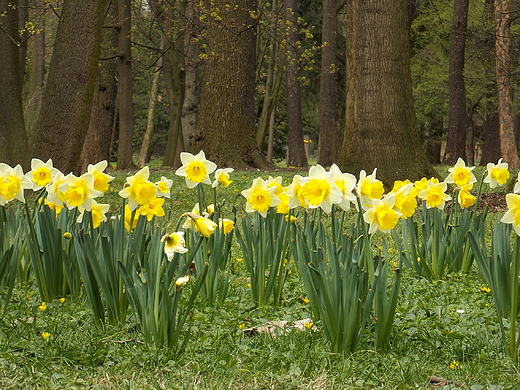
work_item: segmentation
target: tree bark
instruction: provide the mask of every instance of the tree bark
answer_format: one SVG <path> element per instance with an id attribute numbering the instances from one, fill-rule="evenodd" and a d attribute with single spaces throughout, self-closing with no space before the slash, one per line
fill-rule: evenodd
<path id="1" fill-rule="evenodd" d="M 319 99 L 319 118 L 320 124 L 318 150 L 318 163 L 324 166 L 330 166 L 335 162 L 339 149 L 340 139 L 338 131 L 337 112 L 337 105 L 336 107 L 337 95 L 336 91 L 337 85 L 337 60 L 336 56 L 337 48 L 337 0 L 323 0 L 323 14 L 320 82 Z"/>
<path id="2" fill-rule="evenodd" d="M 307 161 L 305 153 L 304 144 L 302 114 L 301 92 L 299 64 L 299 56 L 298 43 L 299 39 L 298 32 L 298 4 L 297 0 L 285 0 L 285 11 L 288 29 L 287 35 L 286 64 L 287 96 L 287 128 L 288 140 L 287 167 L 307 167 Z"/>
<path id="3" fill-rule="evenodd" d="M 148 107 L 147 116 L 147 126 L 144 134 L 137 165 L 141 168 L 145 166 L 148 162 L 151 154 L 152 138 L 154 130 L 154 120 L 155 108 L 157 97 L 158 86 L 160 71 L 159 72 L 160 65 L 160 61 L 156 70 L 153 75 L 152 82 L 150 89 L 149 103 Z"/>
<path id="4" fill-rule="evenodd" d="M 510 76 L 511 57 L 510 52 L 511 46 L 510 23 L 510 19 L 507 0 L 495 0 L 495 10 L 496 32 L 495 46 L 496 60 L 496 71 L 498 102 L 500 145 L 501 155 L 504 161 L 508 163 L 510 168 L 515 169 L 520 168 L 520 161 L 518 153 L 518 149 L 514 134 L 514 120 L 512 104 L 512 92 Z"/>
<path id="5" fill-rule="evenodd" d="M 417 180 L 423 177 L 439 176 L 427 159 L 418 134 L 413 105 L 409 55 L 408 4 L 407 0 L 347 0 L 347 24 L 346 39 L 347 45 L 347 92 L 346 123 L 341 151 L 337 164 L 345 171 L 357 174 L 362 169 L 371 172 L 374 168 L 378 168 L 377 177 L 382 180 L 386 187 L 390 188 L 395 180 Z"/>
<path id="6" fill-rule="evenodd" d="M 79 173 L 78 160 L 88 127 L 97 72 L 101 41 L 101 30 L 104 17 L 105 5 L 105 0 L 87 1 L 64 0 L 63 4 L 46 86 L 34 136 L 31 141 L 31 148 L 32 156 L 45 160 L 52 158 L 55 167 L 66 173 L 71 171 Z"/>
<path id="7" fill-rule="evenodd" d="M 219 0 L 213 2 L 213 8 L 217 10 L 219 18 L 214 18 L 209 15 L 205 24 L 206 43 L 208 50 L 205 61 L 197 132 L 191 140 L 190 150 L 197 152 L 201 149 L 205 151 L 207 158 L 222 166 L 231 166 L 237 168 L 253 167 L 263 169 L 267 167 L 267 163 L 256 143 L 255 136 L 255 83 L 256 55 L 255 51 L 256 33 L 255 28 L 257 21 L 251 17 L 256 11 L 256 0 L 235 0 L 229 1 Z"/>
<path id="8" fill-rule="evenodd" d="M 485 124 L 483 138 L 482 154 L 480 160 L 480 165 L 484 166 L 491 162 L 495 163 L 501 158 L 500 143 L 499 122 L 498 113 L 493 113 L 487 114 Z"/>
<path id="9" fill-rule="evenodd" d="M 131 0 L 118 0 L 119 30 L 118 48 L 119 52 L 118 79 L 118 102 L 119 106 L 118 129 L 117 169 L 127 169 L 136 167 L 133 161 L 132 149 L 133 139 L 133 118 L 132 95 L 132 66 L 131 43 Z"/>
<path id="10" fill-rule="evenodd" d="M 0 142 L 3 146 L 0 150 L 0 161 L 12 165 L 21 164 L 27 170 L 30 160 L 24 121 L 22 97 L 22 69 L 20 65 L 20 55 L 18 27 L 18 10 L 10 6 L 13 2 L 9 0 L 0 0 L 0 14 L 5 13 L 1 20 L 0 43 Z"/>
<path id="11" fill-rule="evenodd" d="M 444 156 L 444 163 L 448 165 L 454 165 L 459 157 L 466 160 L 466 137 L 468 121 L 467 115 L 465 85 L 464 78 L 464 63 L 467 25 L 469 0 L 459 0 L 454 2 L 454 9 L 450 42 L 449 67 L 449 110 L 448 131 L 446 148 Z"/>

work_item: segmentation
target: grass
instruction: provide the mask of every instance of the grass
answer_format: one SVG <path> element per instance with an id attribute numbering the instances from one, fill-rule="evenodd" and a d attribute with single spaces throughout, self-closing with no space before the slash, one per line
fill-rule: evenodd
<path id="1" fill-rule="evenodd" d="M 305 293 L 297 272 L 290 273 L 281 305 L 254 309 L 249 294 L 245 264 L 236 260 L 240 257 L 240 249 L 235 244 L 231 267 L 232 275 L 230 292 L 224 304 L 210 308 L 200 304 L 192 314 L 191 340 L 183 354 L 175 355 L 168 351 L 151 349 L 142 342 L 135 316 L 131 315 L 126 323 L 118 326 L 96 325 L 85 301 L 81 299 L 49 302 L 45 311 L 41 310 L 37 291 L 32 281 L 17 289 L 5 315 L 0 321 L 0 389 L 223 389 L 427 389 L 429 376 L 440 376 L 453 382 L 442 388 L 487 389 L 520 389 L 519 363 L 506 358 L 501 349 L 500 338 L 491 294 L 482 290 L 484 285 L 475 267 L 469 274 L 450 274 L 444 279 L 432 282 L 419 278 L 410 270 L 404 270 L 390 352 L 383 354 L 374 351 L 366 340 L 356 354 L 344 357 L 331 354 L 317 322 L 318 332 L 293 330 L 279 335 L 262 334 L 247 336 L 239 329 L 252 327 L 274 320 L 294 321 L 310 317 L 310 306 L 304 302 Z M 167 216 L 160 222 L 168 229 L 173 228 L 181 214 L 191 210 L 197 198 L 196 191 L 186 189 L 183 179 L 176 177 L 173 171 L 151 170 L 151 181 L 159 180 L 163 174 L 174 180 L 172 197 L 167 206 Z M 233 205 L 237 207 L 239 216 L 245 212 L 240 191 L 250 186 L 254 177 L 261 176 L 267 179 L 268 173 L 234 172 L 232 186 L 219 190 L 219 200 L 225 199 L 226 211 L 230 213 Z M 112 189 L 104 198 L 115 210 L 120 204 L 118 193 L 129 173 L 116 173 Z M 294 173 L 273 173 L 284 177 L 284 184 L 289 184 Z M 42 339 L 42 332 L 51 333 L 48 340 Z"/>

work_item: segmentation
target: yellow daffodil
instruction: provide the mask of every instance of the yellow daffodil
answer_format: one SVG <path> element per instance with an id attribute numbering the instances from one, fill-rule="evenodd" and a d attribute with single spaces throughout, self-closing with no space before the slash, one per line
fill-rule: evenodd
<path id="1" fill-rule="evenodd" d="M 361 170 L 357 184 L 356 188 L 357 196 L 359 196 L 362 208 L 366 209 L 371 204 L 373 199 L 381 199 L 384 192 L 384 187 L 382 182 L 376 179 L 377 168 L 375 168 L 372 174 L 367 176 L 365 171 Z"/>
<path id="2" fill-rule="evenodd" d="M 135 175 L 128 177 L 124 188 L 118 194 L 123 198 L 128 199 L 128 207 L 133 211 L 140 205 L 145 205 L 156 198 L 157 189 L 154 183 L 153 183 L 148 180 L 149 174 L 149 170 L 148 166 L 146 166 L 138 171 Z"/>
<path id="3" fill-rule="evenodd" d="M 451 197 L 445 193 L 447 189 L 447 184 L 444 182 L 439 183 L 435 183 L 431 181 L 428 181 L 426 189 L 419 192 L 418 196 L 422 199 L 426 201 L 427 208 L 436 208 L 443 209 L 446 201 L 451 200 Z"/>
<path id="4" fill-rule="evenodd" d="M 499 159 L 497 164 L 492 163 L 488 163 L 486 170 L 488 174 L 484 179 L 484 183 L 489 183 L 490 188 L 494 188 L 498 186 L 498 185 L 502 185 L 506 183 L 510 176 L 508 169 L 508 164 Z"/>
<path id="5" fill-rule="evenodd" d="M 268 208 L 277 206 L 280 202 L 279 198 L 274 193 L 277 187 L 268 187 L 267 182 L 260 178 L 256 178 L 253 182 L 253 184 L 251 188 L 244 190 L 240 193 L 247 199 L 246 208 L 246 212 L 252 212 L 257 211 L 264 217 L 266 217 Z"/>
<path id="6" fill-rule="evenodd" d="M 127 231 L 130 231 L 136 227 L 140 216 L 138 209 L 133 212 L 130 208 L 128 204 L 126 206 L 125 204 L 124 220 L 124 224 Z"/>
<path id="7" fill-rule="evenodd" d="M 288 205 L 290 210 L 298 206 L 307 208 L 307 204 L 305 200 L 302 195 L 302 185 L 303 177 L 300 175 L 294 175 L 291 185 L 287 188 L 285 192 L 289 198 Z"/>
<path id="8" fill-rule="evenodd" d="M 401 213 L 394 209 L 395 202 L 395 198 L 393 195 L 389 195 L 381 199 L 372 199 L 372 204 L 363 215 L 365 221 L 370 225 L 369 234 L 371 234 L 378 230 L 385 232 L 391 231 L 397 224 Z"/>
<path id="9" fill-rule="evenodd" d="M 94 203 L 89 211 L 90 211 L 92 220 L 92 224 L 93 228 L 99 227 L 101 223 L 107 220 L 106 214 L 110 208 L 110 204 L 102 204 Z M 81 213 L 80 214 L 77 219 L 77 222 L 80 223 L 83 221 L 85 209 L 81 207 L 79 209 Z"/>
<path id="10" fill-rule="evenodd" d="M 428 181 L 428 179 L 424 177 L 421 180 L 417 181 L 414 182 L 414 187 L 417 191 L 421 191 L 426 189 Z"/>
<path id="11" fill-rule="evenodd" d="M 57 216 L 58 216 L 63 208 L 64 208 L 64 205 L 62 204 L 57 204 L 46 199 L 44 201 L 44 205 L 45 205 L 51 209 L 51 210 L 55 210 L 56 217 Z"/>
<path id="12" fill-rule="evenodd" d="M 314 208 L 321 207 L 324 212 L 330 213 L 332 209 L 332 205 L 341 203 L 343 196 L 341 189 L 336 186 L 334 172 L 328 172 L 320 165 L 318 164 L 313 166 L 309 170 L 309 176 L 302 180 L 301 196 L 305 199 L 308 208 Z"/>
<path id="13" fill-rule="evenodd" d="M 59 186 L 63 184 L 66 180 L 66 178 L 62 173 L 58 171 L 54 177 L 52 182 L 47 186 L 47 199 L 48 201 L 61 206 L 64 204 L 64 196 L 63 192 L 59 190 Z"/>
<path id="14" fill-rule="evenodd" d="M 183 276 L 185 277 L 181 277 L 176 280 L 175 285 L 176 290 L 178 290 L 188 283 L 190 279 L 190 276 Z"/>
<path id="15" fill-rule="evenodd" d="M 108 163 L 105 159 L 104 161 L 99 162 L 95 165 L 89 164 L 87 168 L 87 172 L 93 174 L 94 178 L 94 188 L 102 193 L 104 193 L 108 190 L 109 186 L 109 182 L 115 178 L 103 172 L 108 167 Z"/>
<path id="16" fill-rule="evenodd" d="M 213 234 L 215 230 L 218 225 L 213 221 L 209 219 L 193 213 L 184 214 L 192 219 L 193 225 L 194 230 L 199 231 L 203 236 L 208 238 Z"/>
<path id="17" fill-rule="evenodd" d="M 38 159 L 31 159 L 31 169 L 26 175 L 27 178 L 33 182 L 33 190 L 37 190 L 42 188 L 46 186 L 52 182 L 54 176 L 58 171 L 53 165 L 51 158 L 45 163 Z"/>
<path id="18" fill-rule="evenodd" d="M 64 182 L 58 186 L 58 190 L 63 193 L 63 199 L 66 205 L 70 209 L 76 207 L 80 207 L 86 210 L 90 211 L 95 201 L 93 200 L 103 194 L 99 191 L 94 189 L 94 176 L 90 173 L 86 173 L 78 177 L 72 174 L 67 175 Z"/>
<path id="19" fill-rule="evenodd" d="M 202 183 L 210 185 L 213 183 L 210 180 L 209 175 L 214 172 L 216 168 L 216 164 L 206 159 L 204 152 L 202 150 L 196 155 L 192 155 L 191 153 L 183 152 L 180 155 L 182 166 L 176 171 L 176 175 L 185 177 L 186 185 L 190 188 L 194 188 L 198 183 Z"/>
<path id="20" fill-rule="evenodd" d="M 406 219 L 414 215 L 417 206 L 417 202 L 416 197 L 417 191 L 414 187 L 413 183 L 407 180 L 408 181 L 403 181 L 395 182 L 392 190 L 389 194 L 395 196 L 395 203 L 394 208 L 399 211 L 402 215 L 401 216 L 402 219 Z"/>
<path id="21" fill-rule="evenodd" d="M 170 198 L 170 190 L 172 186 L 173 182 L 173 180 L 167 178 L 163 176 L 162 176 L 160 181 L 156 182 L 155 184 L 157 188 L 157 191 L 156 196 L 159 197 L 163 197 Z"/>
<path id="22" fill-rule="evenodd" d="M 140 207 L 138 211 L 140 215 L 146 216 L 147 220 L 150 221 L 152 220 L 154 216 L 160 217 L 165 215 L 164 209 L 161 207 L 164 203 L 165 199 L 163 198 L 155 198 L 148 203 Z"/>
<path id="23" fill-rule="evenodd" d="M 187 212 L 186 215 L 186 219 L 183 225 L 182 226 L 183 229 L 194 229 L 193 219 L 189 217 Z M 200 210 L 199 203 L 196 203 L 193 208 L 191 212 L 191 214 L 201 215 Z M 207 217 L 211 216 L 207 213 L 202 213 L 202 216 Z"/>
<path id="24" fill-rule="evenodd" d="M 516 194 L 510 194 L 512 193 L 506 195 L 506 202 L 508 210 L 504 215 L 501 220 L 502 223 L 508 223 L 512 224 L 512 226 L 516 234 L 520 236 L 520 195 Z"/>
<path id="25" fill-rule="evenodd" d="M 476 197 L 469 192 L 472 188 L 474 184 L 470 183 L 468 185 L 462 186 L 458 194 L 458 202 L 462 209 L 463 208 L 467 208 L 473 206 L 476 200 Z"/>
<path id="26" fill-rule="evenodd" d="M 185 253 L 189 250 L 185 246 L 184 232 L 176 232 L 169 234 L 164 235 L 161 240 L 161 242 L 164 242 L 164 251 L 167 256 L 167 258 L 170 262 L 172 260 L 175 253 Z"/>
<path id="27" fill-rule="evenodd" d="M 215 210 L 215 205 L 213 204 L 211 204 L 206 207 L 207 214 L 210 216 L 214 214 Z"/>
<path id="28" fill-rule="evenodd" d="M 349 173 L 343 173 L 336 164 L 331 164 L 330 171 L 333 175 L 336 186 L 341 190 L 342 194 L 342 199 L 338 206 L 342 209 L 346 211 L 350 210 L 351 203 L 356 204 L 356 196 L 352 193 L 356 185 L 356 180 L 355 176 Z"/>
<path id="29" fill-rule="evenodd" d="M 0 170 L 0 204 L 4 205 L 13 199 L 16 199 L 22 202 L 25 202 L 24 194 L 24 190 L 33 188 L 33 182 L 28 179 L 23 173 L 22 167 L 19 165 L 13 168 L 3 163 L 3 167 Z"/>
<path id="30" fill-rule="evenodd" d="M 233 221 L 229 219 L 219 219 L 219 228 L 224 232 L 222 233 L 227 234 L 234 230 L 234 221 Z"/>
<path id="31" fill-rule="evenodd" d="M 225 187 L 229 186 L 233 181 L 230 180 L 230 173 L 234 171 L 234 169 L 232 168 L 224 168 L 222 169 L 217 169 L 215 172 L 215 176 L 214 174 L 215 179 L 212 184 L 213 188 L 217 187 L 219 183 L 223 185 Z"/>
<path id="32" fill-rule="evenodd" d="M 270 176 L 269 175 L 267 182 L 267 186 L 270 187 L 274 187 L 276 188 L 274 194 L 277 196 L 283 192 L 284 190 L 283 186 L 282 185 L 282 177 L 280 176 L 278 176 L 274 178 Z"/>
<path id="33" fill-rule="evenodd" d="M 277 195 L 280 200 L 280 202 L 277 206 L 276 208 L 276 212 L 280 214 L 288 214 L 290 209 L 289 208 L 289 202 L 290 198 L 285 191 Z"/>
<path id="34" fill-rule="evenodd" d="M 476 179 L 472 172 L 475 167 L 467 167 L 463 159 L 459 158 L 453 168 L 448 169 L 449 173 L 445 180 L 446 183 L 453 183 L 458 186 L 461 187 L 467 184 L 476 182 Z"/>

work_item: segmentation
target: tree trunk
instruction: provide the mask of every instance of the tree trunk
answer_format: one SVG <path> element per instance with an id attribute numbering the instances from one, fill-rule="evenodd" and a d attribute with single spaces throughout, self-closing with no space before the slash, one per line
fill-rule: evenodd
<path id="1" fill-rule="evenodd" d="M 88 131 L 83 146 L 80 158 L 80 172 L 85 172 L 89 164 L 94 164 L 100 161 L 109 160 L 112 144 L 112 132 L 115 122 L 116 115 L 117 81 L 118 60 L 112 57 L 118 45 L 118 30 L 115 28 L 103 28 L 102 41 L 101 58 L 107 58 L 100 61 Z M 117 26 L 117 5 L 112 1 L 105 19 L 105 25 Z"/>
<path id="2" fill-rule="evenodd" d="M 12 0 L 0 0 L 0 15 L 4 14 L 1 21 L 2 29 L 0 33 L 0 142 L 3 146 L 0 150 L 0 161 L 11 165 L 22 164 L 23 168 L 28 168 L 30 159 L 24 122 L 22 98 L 22 70 L 20 66 L 20 54 L 18 28 L 18 11 L 10 6 Z"/>
<path id="3" fill-rule="evenodd" d="M 466 98 L 464 76 L 464 62 L 466 38 L 469 0 L 459 0 L 454 2 L 454 9 L 450 44 L 449 67 L 449 109 L 448 132 L 446 148 L 444 156 L 444 163 L 448 165 L 454 165 L 459 157 L 466 160 L 466 136 L 468 120 L 467 119 Z"/>
<path id="4" fill-rule="evenodd" d="M 340 138 L 338 133 L 337 112 L 337 105 L 336 107 L 337 95 L 336 91 L 337 85 L 337 60 L 336 56 L 337 50 L 337 0 L 323 0 L 323 14 L 322 37 L 320 84 L 319 97 L 319 118 L 320 124 L 318 150 L 318 163 L 324 166 L 330 166 L 335 162 L 339 149 Z"/>
<path id="5" fill-rule="evenodd" d="M 131 0 L 118 0 L 119 30 L 118 48 L 119 52 L 118 79 L 118 101 L 119 107 L 117 162 L 117 169 L 127 169 L 136 167 L 133 161 L 132 149 L 133 139 L 133 118 L 132 95 L 132 66 L 131 43 Z"/>
<path id="6" fill-rule="evenodd" d="M 160 72 L 160 63 L 159 61 L 158 67 L 154 73 L 150 90 L 149 102 L 147 116 L 147 126 L 144 134 L 140 152 L 137 165 L 141 168 L 145 166 L 149 161 L 151 154 L 152 138 L 154 130 L 154 123 L 155 105 L 157 98 L 158 84 Z"/>
<path id="7" fill-rule="evenodd" d="M 305 153 L 304 145 L 302 113 L 300 76 L 299 65 L 299 56 L 298 43 L 299 39 L 298 32 L 298 4 L 297 0 L 285 0 L 285 11 L 288 29 L 287 36 L 286 62 L 287 96 L 287 126 L 288 140 L 287 167 L 307 167 L 307 161 Z"/>
<path id="8" fill-rule="evenodd" d="M 347 92 L 346 123 L 341 151 L 337 164 L 345 171 L 356 174 L 362 169 L 371 172 L 374 168 L 378 168 L 377 175 L 389 189 L 395 180 L 417 180 L 423 177 L 439 176 L 427 159 L 418 134 L 413 105 L 409 55 L 408 28 L 408 0 L 347 0 L 347 24 L 346 39 L 347 45 Z"/>
<path id="9" fill-rule="evenodd" d="M 491 113 L 487 115 L 484 130 L 483 139 L 482 154 L 480 160 L 480 165 L 483 166 L 490 162 L 495 163 L 501 158 L 500 143 L 499 122 L 498 113 Z"/>
<path id="10" fill-rule="evenodd" d="M 50 66 L 48 78 L 34 136 L 31 143 L 32 156 L 45 160 L 52 158 L 55 167 L 66 173 L 71 171 L 79 172 L 78 160 L 88 127 L 97 74 L 101 40 L 101 31 L 104 18 L 105 0 L 89 1 L 64 0 Z"/>
<path id="11" fill-rule="evenodd" d="M 255 27 L 257 20 L 251 17 L 256 11 L 256 0 L 219 0 L 212 3 L 220 18 L 208 17 L 205 25 L 208 51 L 204 69 L 199 115 L 198 129 L 191 141 L 191 149 L 196 152 L 202 149 L 208 158 L 221 166 L 231 166 L 237 168 L 255 167 L 262 169 L 267 168 L 267 163 L 256 143 L 255 136 L 255 69 L 256 57 L 255 48 L 256 34 Z"/>
<path id="12" fill-rule="evenodd" d="M 499 127 L 501 158 L 508 163 L 510 168 L 515 169 L 520 168 L 520 162 L 517 145 L 514 135 L 514 119 L 512 105 L 512 93 L 510 75 L 511 56 L 510 55 L 511 42 L 510 29 L 510 18 L 508 8 L 508 0 L 495 0 L 496 40 L 495 38 L 496 68 L 497 89 L 498 97 Z"/>

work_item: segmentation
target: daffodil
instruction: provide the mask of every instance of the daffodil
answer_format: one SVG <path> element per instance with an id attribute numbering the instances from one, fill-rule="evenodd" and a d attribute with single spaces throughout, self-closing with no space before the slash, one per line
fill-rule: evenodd
<path id="1" fill-rule="evenodd" d="M 234 227 L 234 221 L 233 221 L 229 219 L 219 219 L 219 227 L 225 235 L 233 231 Z"/>
<path id="2" fill-rule="evenodd" d="M 131 210 L 128 204 L 126 204 L 125 207 L 124 217 L 124 221 L 125 229 L 128 231 L 130 231 L 136 227 L 140 216 L 139 211 L 138 209 L 134 211 Z"/>
<path id="3" fill-rule="evenodd" d="M 473 206 L 476 200 L 476 197 L 469 192 L 472 188 L 473 187 L 473 183 L 469 183 L 468 185 L 462 186 L 458 194 L 458 202 L 462 209 L 463 208 L 467 208 Z"/>
<path id="4" fill-rule="evenodd" d="M 146 216 L 147 220 L 150 221 L 152 220 L 154 216 L 160 217 L 165 215 L 164 209 L 161 207 L 164 203 L 165 199 L 163 198 L 155 198 L 148 203 L 142 206 L 137 210 L 140 215 Z"/>
<path id="5" fill-rule="evenodd" d="M 357 195 L 360 199 L 361 207 L 365 209 L 371 205 L 373 199 L 381 199 L 384 192 L 384 187 L 382 182 L 376 179 L 377 168 L 375 168 L 372 174 L 367 176 L 365 171 L 361 170 L 359 175 L 359 179 L 357 183 L 356 189 Z"/>
<path id="6" fill-rule="evenodd" d="M 160 181 L 156 182 L 155 184 L 157 188 L 157 191 L 156 196 L 159 197 L 163 197 L 170 198 L 170 190 L 172 186 L 173 182 L 173 180 L 167 178 L 163 176 L 162 176 Z"/>
<path id="7" fill-rule="evenodd" d="M 188 251 L 188 250 L 185 246 L 184 232 L 176 232 L 169 234 L 167 234 L 162 237 L 161 242 L 164 242 L 164 251 L 167 256 L 167 258 L 170 262 L 172 260 L 175 253 L 184 253 Z"/>
<path id="8" fill-rule="evenodd" d="M 109 182 L 115 178 L 103 172 L 108 167 L 108 163 L 105 159 L 104 161 L 99 162 L 95 165 L 89 164 L 87 168 L 87 173 L 93 174 L 94 178 L 94 188 L 102 193 L 104 193 L 108 190 L 109 186 Z"/>
<path id="9" fill-rule="evenodd" d="M 24 194 L 24 190 L 33 188 L 33 184 L 23 173 L 22 167 L 18 164 L 16 167 L 12 168 L 4 164 L 5 169 L 2 169 L 0 173 L 0 204 L 4 205 L 13 199 L 16 199 L 22 202 L 25 202 Z"/>
<path id="10" fill-rule="evenodd" d="M 209 177 L 210 174 L 214 172 L 216 168 L 216 164 L 206 159 L 204 152 L 202 150 L 196 155 L 186 152 L 182 152 L 180 155 L 182 166 L 176 171 L 176 175 L 185 177 L 186 185 L 190 188 L 194 188 L 197 184 L 202 183 L 211 185 L 212 183 Z"/>
<path id="11" fill-rule="evenodd" d="M 506 202 L 508 210 L 504 215 L 501 220 L 502 223 L 508 223 L 512 224 L 512 226 L 516 234 L 520 236 L 520 195 L 516 194 L 510 194 L 512 193 L 506 195 Z"/>
<path id="12" fill-rule="evenodd" d="M 52 182 L 47 186 L 47 200 L 52 203 L 62 206 L 64 202 L 64 196 L 63 192 L 59 190 L 59 186 L 65 182 L 66 178 L 62 172 L 58 171 L 54 177 Z"/>
<path id="13" fill-rule="evenodd" d="M 55 213 L 57 217 L 65 206 L 62 204 L 57 204 L 51 201 L 48 201 L 46 198 L 44 201 L 44 205 L 45 205 L 51 209 L 51 210 L 55 210 Z"/>
<path id="14" fill-rule="evenodd" d="M 193 213 L 184 214 L 192 219 L 193 225 L 194 230 L 198 231 L 205 237 L 210 237 L 214 232 L 218 225 L 213 221 L 209 219 Z"/>
<path id="15" fill-rule="evenodd" d="M 332 172 L 336 186 L 341 190 L 342 194 L 342 200 L 337 204 L 342 210 L 349 211 L 351 203 L 356 204 L 356 196 L 352 193 L 356 185 L 356 180 L 355 176 L 349 173 L 343 173 L 336 164 L 332 164 L 330 168 L 330 172 Z"/>
<path id="16" fill-rule="evenodd" d="M 244 190 L 240 193 L 247 199 L 246 208 L 246 212 L 252 212 L 257 211 L 264 217 L 266 217 L 268 208 L 277 206 L 280 202 L 279 198 L 274 193 L 277 187 L 268 187 L 267 182 L 260 178 L 256 178 L 253 182 L 253 184 L 251 188 Z"/>
<path id="17" fill-rule="evenodd" d="M 336 186 L 334 174 L 333 172 L 328 172 L 320 165 L 318 164 L 313 166 L 309 170 L 309 176 L 302 180 L 301 196 L 304 198 L 309 208 L 314 208 L 321 207 L 326 213 L 330 213 L 332 210 L 332 205 L 341 203 L 343 196 L 341 189 Z"/>
<path id="18" fill-rule="evenodd" d="M 416 197 L 417 191 L 414 187 L 413 183 L 407 180 L 408 181 L 399 181 L 395 182 L 392 190 L 389 194 L 395 196 L 395 203 L 394 208 L 402 214 L 400 218 L 406 219 L 414 215 L 417 206 L 417 202 Z"/>
<path id="19" fill-rule="evenodd" d="M 436 183 L 431 181 L 428 181 L 426 189 L 419 192 L 418 196 L 422 199 L 426 201 L 427 208 L 435 208 L 443 209 L 446 201 L 451 200 L 451 197 L 445 193 L 447 189 L 447 182 Z"/>
<path id="20" fill-rule="evenodd" d="M 289 206 L 289 202 L 290 198 L 285 191 L 277 195 L 280 200 L 280 202 L 277 206 L 276 208 L 276 212 L 280 214 L 288 214 L 290 209 Z"/>
<path id="21" fill-rule="evenodd" d="M 305 200 L 302 195 L 302 185 L 303 177 L 300 175 L 294 175 L 292 182 L 285 192 L 289 198 L 288 205 L 290 209 L 300 206 L 306 208 L 307 204 Z"/>
<path id="22" fill-rule="evenodd" d="M 130 210 L 135 210 L 138 206 L 147 204 L 156 198 L 157 189 L 154 183 L 153 183 L 148 180 L 149 174 L 149 169 L 147 165 L 134 175 L 128 177 L 124 188 L 118 194 L 123 198 L 127 198 Z"/>
<path id="23" fill-rule="evenodd" d="M 27 172 L 26 177 L 33 182 L 33 190 L 35 191 L 40 189 L 48 185 L 52 180 L 54 176 L 58 171 L 53 165 L 51 158 L 45 163 L 38 159 L 31 159 L 31 171 Z"/>
<path id="24" fill-rule="evenodd" d="M 217 187 L 219 183 L 223 185 L 225 187 L 229 186 L 232 182 L 230 179 L 230 173 L 234 171 L 234 169 L 232 168 L 224 168 L 222 169 L 217 169 L 215 172 L 215 176 L 214 174 L 215 179 L 212 184 L 213 188 Z"/>
<path id="25" fill-rule="evenodd" d="M 467 167 L 463 159 L 459 158 L 453 168 L 448 169 L 449 173 L 445 180 L 446 183 L 453 183 L 460 187 L 461 187 L 467 184 L 476 182 L 476 179 L 472 172 L 475 167 Z"/>
<path id="26" fill-rule="evenodd" d="M 372 204 L 363 215 L 365 221 L 370 225 L 369 234 L 371 234 L 378 230 L 385 232 L 391 231 L 397 224 L 401 213 L 394 209 L 395 202 L 395 198 L 393 195 L 389 195 L 381 199 L 372 199 Z"/>
<path id="27" fill-rule="evenodd" d="M 179 277 L 175 282 L 175 286 L 176 290 L 178 290 L 188 283 L 190 279 L 190 276 Z"/>
<path id="28" fill-rule="evenodd" d="M 278 176 L 274 178 L 270 176 L 269 175 L 267 182 L 267 186 L 270 187 L 274 187 L 276 188 L 274 194 L 277 196 L 283 192 L 284 190 L 283 186 L 282 185 L 282 177 L 280 176 Z"/>
<path id="29" fill-rule="evenodd" d="M 508 169 L 508 164 L 499 159 L 497 164 L 492 163 L 488 163 L 486 171 L 487 171 L 487 175 L 484 179 L 484 183 L 489 183 L 490 188 L 494 188 L 498 186 L 498 185 L 502 185 L 506 183 L 510 176 Z"/>
<path id="30" fill-rule="evenodd" d="M 110 204 L 104 204 L 94 203 L 90 210 L 92 220 L 92 224 L 93 228 L 99 227 L 101 223 L 107 220 L 106 214 L 110 208 Z M 77 222 L 80 223 L 83 221 L 85 210 L 84 208 L 79 208 L 81 212 L 77 219 Z"/>
<path id="31" fill-rule="evenodd" d="M 67 175 L 64 182 L 58 186 L 58 190 L 63 193 L 63 199 L 67 207 L 71 209 L 75 207 L 80 207 L 86 210 L 90 211 L 95 201 L 93 200 L 103 194 L 99 191 L 94 189 L 94 175 L 90 173 L 85 173 L 79 177 L 72 174 Z"/>

